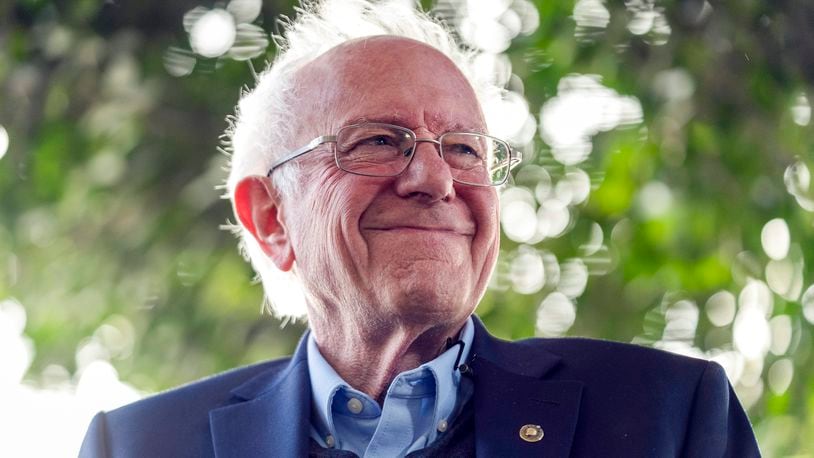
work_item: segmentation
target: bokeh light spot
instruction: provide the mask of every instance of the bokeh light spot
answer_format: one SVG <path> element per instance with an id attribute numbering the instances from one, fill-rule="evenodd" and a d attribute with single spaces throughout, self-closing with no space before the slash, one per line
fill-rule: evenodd
<path id="1" fill-rule="evenodd" d="M 601 226 L 594 221 L 591 225 L 590 233 L 587 241 L 579 247 L 582 255 L 586 257 L 592 256 L 602 248 L 604 240 L 604 233 Z"/>
<path id="2" fill-rule="evenodd" d="M 96 155 L 89 161 L 87 169 L 89 179 L 95 183 L 105 186 L 113 185 L 121 179 L 126 170 L 126 164 L 124 160 L 121 156 L 109 151 L 105 151 Z"/>
<path id="3" fill-rule="evenodd" d="M 809 169 L 805 163 L 801 161 L 797 161 L 786 168 L 783 179 L 788 193 L 795 197 L 795 199 L 802 208 L 808 211 L 814 212 L 814 197 L 810 192 L 810 185 L 811 177 Z"/>
<path id="4" fill-rule="evenodd" d="M 242 23 L 237 25 L 235 39 L 226 56 L 236 60 L 247 60 L 264 54 L 269 44 L 269 40 L 265 31 L 258 25 Z"/>
<path id="5" fill-rule="evenodd" d="M 769 261 L 765 269 L 766 281 L 771 290 L 786 299 L 794 301 L 798 299 L 802 290 L 803 284 L 803 266 L 801 262 L 794 262 L 790 259 L 786 258 L 781 260 L 773 260 Z"/>
<path id="6" fill-rule="evenodd" d="M 502 98 L 486 101 L 484 105 L 484 112 L 487 113 L 487 123 L 489 127 L 489 131 L 498 137 L 515 144 L 521 144 L 522 140 L 517 138 L 523 129 L 529 116 L 529 110 L 528 103 L 523 96 L 515 92 L 510 91 L 504 94 Z M 533 137 L 533 132 L 531 136 L 525 133 L 525 137 Z"/>
<path id="7" fill-rule="evenodd" d="M 539 18 L 539 12 L 535 6 L 528 0 L 514 0 L 512 3 L 512 9 L 516 11 L 521 20 L 521 28 L 520 33 L 523 35 L 529 35 L 535 32 L 539 26 L 540 19 Z"/>
<path id="8" fill-rule="evenodd" d="M 163 59 L 163 63 L 166 70 L 170 75 L 177 77 L 185 76 L 191 74 L 196 64 L 196 59 L 192 52 L 178 47 L 170 47 L 164 54 Z"/>
<path id="9" fill-rule="evenodd" d="M 786 315 L 779 315 L 772 318 L 769 323 L 772 337 L 770 348 L 772 354 L 780 356 L 786 353 L 790 345 L 792 337 L 792 322 L 790 316 Z"/>
<path id="10" fill-rule="evenodd" d="M 573 324 L 576 317 L 576 310 L 574 305 L 569 298 L 560 292 L 552 292 L 541 303 L 537 314 L 536 327 L 539 335 L 546 337 L 554 337 L 564 335 Z"/>
<path id="11" fill-rule="evenodd" d="M 800 126 L 806 126 L 809 124 L 811 117 L 811 108 L 807 96 L 802 92 L 795 100 L 795 101 L 791 108 L 792 117 L 795 123 Z"/>
<path id="12" fill-rule="evenodd" d="M 688 343 L 692 342 L 695 336 L 699 317 L 699 311 L 697 306 L 694 302 L 687 300 L 680 300 L 669 306 L 665 313 L 665 327 L 663 331 L 663 340 L 668 342 L 673 341 L 684 341 Z"/>
<path id="13" fill-rule="evenodd" d="M 554 238 L 564 234 L 571 224 L 571 215 L 568 206 L 563 202 L 555 198 L 549 199 L 542 203 L 537 213 L 537 221 L 541 234 L 545 237 L 550 237 Z"/>
<path id="14" fill-rule="evenodd" d="M 32 362 L 34 354 L 34 347 L 32 341 L 23 334 L 26 322 L 26 311 L 20 303 L 12 299 L 6 299 L 0 302 L 0 346 L 1 350 L 0 359 L 0 392 L 4 392 L 8 388 L 13 386 L 20 382 Z"/>
<path id="15" fill-rule="evenodd" d="M 670 26 L 662 9 L 655 7 L 653 0 L 627 0 L 625 4 L 627 8 L 633 15 L 628 24 L 628 30 L 635 35 L 645 36 L 645 41 L 652 45 L 662 45 L 666 43 L 672 31 Z"/>
<path id="16" fill-rule="evenodd" d="M 9 138 L 7 130 L 0 124 L 0 160 L 4 157 L 8 149 L 9 143 Z"/>
<path id="17" fill-rule="evenodd" d="M 184 29 L 187 33 L 191 33 L 193 26 L 197 23 L 200 18 L 206 14 L 209 10 L 208 8 L 201 6 L 197 6 L 192 9 L 186 12 L 183 17 L 183 21 L 182 21 Z"/>
<path id="18" fill-rule="evenodd" d="M 643 11 L 635 14 L 635 15 L 628 24 L 628 30 L 635 35 L 642 35 L 650 31 L 654 23 L 654 20 L 656 16 L 655 12 L 649 11 Z"/>
<path id="19" fill-rule="evenodd" d="M 552 252 L 544 252 L 542 255 L 545 273 L 546 285 L 553 287 L 559 284 L 560 280 L 561 268 L 557 258 Z"/>
<path id="20" fill-rule="evenodd" d="M 508 56 L 504 54 L 484 53 L 479 53 L 473 60 L 473 70 L 482 81 L 501 86 L 505 86 L 511 77 L 512 73 L 512 66 Z"/>
<path id="21" fill-rule="evenodd" d="M 793 378 L 794 368 L 792 361 L 787 358 L 783 358 L 774 362 L 770 367 L 767 374 L 767 377 L 769 388 L 772 392 L 778 395 L 782 395 L 789 387 Z"/>
<path id="22" fill-rule="evenodd" d="M 508 203 L 501 211 L 501 218 L 504 231 L 509 238 L 518 242 L 527 242 L 533 238 L 537 230 L 536 226 L 537 220 L 533 206 L 527 202 L 519 200 L 515 200 Z"/>
<path id="23" fill-rule="evenodd" d="M 503 190 L 500 197 L 501 203 L 501 214 L 500 216 L 503 230 L 507 237 L 517 242 L 524 243 L 531 241 L 535 236 L 537 232 L 537 219 L 535 211 L 535 201 L 534 197 L 530 191 L 523 187 L 517 186 Z"/>
<path id="24" fill-rule="evenodd" d="M 719 291 L 714 294 L 707 300 L 705 308 L 706 313 L 709 320 L 713 325 L 720 327 L 729 325 L 734 319 L 736 311 L 736 300 L 734 295 L 728 291 Z"/>
<path id="25" fill-rule="evenodd" d="M 640 191 L 637 200 L 638 207 L 645 219 L 653 219 L 665 216 L 672 208 L 673 200 L 672 192 L 666 184 L 658 181 L 653 181 L 646 184 Z"/>
<path id="26" fill-rule="evenodd" d="M 513 38 L 519 35 L 522 29 L 522 22 L 521 18 L 517 12 L 512 9 L 508 9 L 501 15 L 498 21 L 502 25 L 508 30 L 509 35 Z"/>
<path id="27" fill-rule="evenodd" d="M 695 91 L 695 84 L 692 77 L 688 71 L 682 68 L 673 68 L 675 69 L 664 70 L 656 74 L 652 85 L 654 92 L 664 99 L 670 101 L 680 101 L 689 99 Z"/>
<path id="28" fill-rule="evenodd" d="M 578 28 L 597 28 L 602 29 L 606 28 L 610 21 L 610 13 L 601 0 L 578 0 L 575 4 L 573 10 L 573 18 Z"/>
<path id="29" fill-rule="evenodd" d="M 190 45 L 195 52 L 202 56 L 210 58 L 218 57 L 227 52 L 235 41 L 236 33 L 236 28 L 233 16 L 223 9 L 216 8 L 206 12 L 192 25 L 190 32 Z"/>
<path id="30" fill-rule="evenodd" d="M 748 308 L 742 308 L 738 313 L 733 325 L 733 342 L 736 349 L 748 360 L 761 360 L 766 354 L 770 346 L 771 334 L 769 325 L 765 317 L 759 309 L 750 307 Z"/>
<path id="31" fill-rule="evenodd" d="M 521 246 L 518 255 L 511 262 L 510 275 L 513 285 L 513 289 L 519 293 L 524 294 L 533 294 L 541 290 L 545 283 L 545 273 L 543 259 L 539 252 L 527 246 Z"/>
<path id="32" fill-rule="evenodd" d="M 771 259 L 780 260 L 787 256 L 790 244 L 790 237 L 788 225 L 784 219 L 780 218 L 776 218 L 771 220 L 765 224 L 761 232 L 761 241 L 764 251 Z"/>
<path id="33" fill-rule="evenodd" d="M 262 0 L 231 0 L 225 9 L 234 17 L 236 22 L 241 23 L 248 23 L 254 21 L 260 13 L 262 6 Z"/>
<path id="34" fill-rule="evenodd" d="M 814 324 L 814 285 L 811 285 L 804 293 L 801 299 L 803 315 L 809 323 Z"/>
<path id="35" fill-rule="evenodd" d="M 571 205 L 578 205 L 586 201 L 590 193 L 591 187 L 590 178 L 587 173 L 582 170 L 577 168 L 567 172 L 564 178 L 559 181 L 555 188 L 555 194 L 558 200 L 565 202 Z"/>
<path id="36" fill-rule="evenodd" d="M 765 317 L 771 316 L 773 304 L 772 294 L 767 285 L 763 281 L 751 279 L 741 291 L 738 298 L 739 305 L 741 309 L 755 309 Z"/>
<path id="37" fill-rule="evenodd" d="M 564 261 L 561 266 L 560 279 L 556 289 L 569 298 L 574 299 L 580 296 L 584 293 L 588 280 L 588 269 L 585 263 L 580 258 L 572 258 Z"/>
<path id="38" fill-rule="evenodd" d="M 809 189 L 811 177 L 810 172 L 805 163 L 799 161 L 788 166 L 784 173 L 784 182 L 790 194 L 795 195 L 802 193 L 806 193 Z"/>

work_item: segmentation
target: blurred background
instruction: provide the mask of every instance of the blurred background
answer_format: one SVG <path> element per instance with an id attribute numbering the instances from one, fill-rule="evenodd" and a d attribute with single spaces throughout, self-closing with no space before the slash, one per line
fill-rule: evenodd
<path id="1" fill-rule="evenodd" d="M 814 80 L 814 6 L 811 2 L 600 0 L 424 0 L 423 6 L 448 22 L 464 44 L 479 52 L 476 71 L 508 89 L 502 101 L 488 108 L 491 130 L 525 152 L 512 184 L 501 191 L 503 236 L 500 261 L 478 313 L 494 333 L 502 337 L 583 336 L 637 343 L 713 360 L 722 364 L 749 414 L 765 456 L 814 457 L 814 366 L 811 353 L 814 324 L 814 187 L 811 182 L 814 147 L 810 102 Z M 276 52 L 272 38 L 281 16 L 295 14 L 291 0 L 178 1 L 0 1 L 0 456 L 74 456 L 92 414 L 225 369 L 291 353 L 305 325 L 262 314 L 262 291 L 224 226 L 232 219 L 229 202 L 219 198 L 227 158 L 216 147 L 241 90 Z"/>

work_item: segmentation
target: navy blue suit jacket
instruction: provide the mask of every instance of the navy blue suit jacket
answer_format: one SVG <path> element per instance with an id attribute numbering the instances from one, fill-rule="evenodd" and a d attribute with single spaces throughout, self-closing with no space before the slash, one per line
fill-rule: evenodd
<path id="1" fill-rule="evenodd" d="M 490 336 L 479 320 L 475 319 L 475 338 L 470 352 L 474 394 L 476 453 L 478 457 L 542 456 L 547 457 L 752 457 L 760 455 L 749 423 L 721 367 L 714 363 L 632 345 L 577 338 L 541 339 L 507 342 Z M 153 396 L 107 413 L 99 413 L 90 424 L 79 457 L 286 457 L 307 456 L 311 405 L 305 337 L 292 357 L 241 368 Z M 544 438 L 534 444 L 521 439 L 518 431 L 525 424 L 541 425 Z"/>

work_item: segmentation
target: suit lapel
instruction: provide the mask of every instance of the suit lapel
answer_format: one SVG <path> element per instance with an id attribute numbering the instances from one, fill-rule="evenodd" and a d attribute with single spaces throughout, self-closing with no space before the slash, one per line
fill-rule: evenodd
<path id="1" fill-rule="evenodd" d="M 583 384 L 576 381 L 564 381 L 544 380 L 543 376 L 560 363 L 560 358 L 535 344 L 505 342 L 490 335 L 476 317 L 476 334 L 469 363 L 474 383 L 474 394 L 476 451 L 478 457 L 505 456 L 531 456 L 564 457 L 569 456 L 578 417 Z M 540 441 L 532 442 L 521 439 L 520 429 L 526 425 L 540 425 L 544 435 Z"/>
<path id="2" fill-rule="evenodd" d="M 310 384 L 307 366 L 306 333 L 301 340 L 295 353 L 287 367 L 281 371 L 268 371 L 255 377 L 232 391 L 237 403 L 210 411 L 210 425 L 216 457 L 307 456 L 310 422 Z"/>

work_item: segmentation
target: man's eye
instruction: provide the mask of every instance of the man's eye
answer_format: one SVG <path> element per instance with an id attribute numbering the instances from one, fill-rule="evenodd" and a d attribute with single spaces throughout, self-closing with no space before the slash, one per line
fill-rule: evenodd
<path id="1" fill-rule="evenodd" d="M 448 153 L 458 154 L 468 156 L 479 157 L 481 156 L 478 150 L 468 145 L 464 144 L 454 144 L 447 148 Z"/>
<path id="2" fill-rule="evenodd" d="M 461 147 L 463 153 L 469 155 L 479 156 L 479 153 L 473 148 L 465 145 Z"/>
<path id="3" fill-rule="evenodd" d="M 394 144 L 393 140 L 389 137 L 384 135 L 379 135 L 377 136 L 373 136 L 366 139 L 360 142 L 359 141 L 359 145 L 384 146 L 393 146 Z"/>

